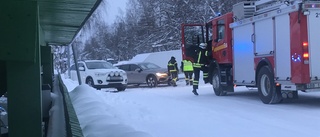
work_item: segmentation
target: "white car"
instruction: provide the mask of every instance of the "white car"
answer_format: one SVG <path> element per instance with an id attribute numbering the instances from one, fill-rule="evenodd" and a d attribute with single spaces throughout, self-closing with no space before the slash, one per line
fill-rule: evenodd
<path id="1" fill-rule="evenodd" d="M 82 83 L 85 83 L 99 90 L 102 88 L 115 88 L 119 91 L 123 91 L 126 89 L 128 80 L 127 81 L 127 76 L 126 72 L 113 66 L 112 64 L 106 61 L 100 60 L 88 60 L 84 61 L 79 61 L 78 64 L 81 79 Z M 71 66 L 70 71 L 71 75 L 71 79 L 76 81 L 78 80 L 77 75 L 75 64 Z"/>

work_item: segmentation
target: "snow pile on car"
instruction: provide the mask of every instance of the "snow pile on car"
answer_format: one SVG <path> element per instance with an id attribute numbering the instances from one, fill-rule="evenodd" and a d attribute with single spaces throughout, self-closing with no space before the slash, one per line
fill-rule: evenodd
<path id="1" fill-rule="evenodd" d="M 176 59 L 179 65 L 182 60 L 182 54 L 181 50 L 172 50 L 170 51 L 165 51 L 159 52 L 147 53 L 139 54 L 133 57 L 129 62 L 149 62 L 154 63 L 159 66 L 163 68 L 167 68 L 168 61 L 170 60 L 171 56 L 174 56 Z M 120 65 L 121 63 L 122 62 L 117 63 Z"/>

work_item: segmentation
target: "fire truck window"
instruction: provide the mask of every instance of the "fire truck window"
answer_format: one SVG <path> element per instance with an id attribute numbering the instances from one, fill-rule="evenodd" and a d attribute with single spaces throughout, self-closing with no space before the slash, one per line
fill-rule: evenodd
<path id="1" fill-rule="evenodd" d="M 205 33 L 204 35 L 205 29 L 204 31 L 205 27 L 203 26 L 185 26 L 184 28 L 184 32 L 183 37 L 185 45 L 185 53 L 187 57 L 189 57 L 194 58 L 196 55 L 196 49 L 200 48 L 199 47 L 199 44 L 204 42 L 206 40 L 205 37 Z"/>
<path id="2" fill-rule="evenodd" d="M 224 40 L 225 30 L 225 26 L 221 26 L 223 25 L 219 26 L 218 31 L 218 41 L 222 40 L 223 38 Z"/>
<path id="3" fill-rule="evenodd" d="M 213 33 L 212 32 L 213 30 L 211 26 L 208 31 L 208 41 L 214 40 L 213 39 Z"/>
<path id="4" fill-rule="evenodd" d="M 193 46 L 197 46 L 201 43 L 203 42 L 203 36 L 205 35 L 201 33 L 205 32 L 201 29 L 204 29 L 200 26 L 185 26 L 184 31 L 184 37 L 185 45 L 187 48 Z"/>
<path id="5" fill-rule="evenodd" d="M 223 39 L 224 39 L 225 33 L 225 25 L 223 20 L 219 20 L 218 23 L 218 30 L 216 31 L 218 31 L 217 35 L 219 35 L 217 37 L 218 41 L 219 41 Z"/>

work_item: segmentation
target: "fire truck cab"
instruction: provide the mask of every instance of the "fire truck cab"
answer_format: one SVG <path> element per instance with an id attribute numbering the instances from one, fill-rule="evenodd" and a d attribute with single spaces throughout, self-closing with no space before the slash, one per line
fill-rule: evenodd
<path id="1" fill-rule="evenodd" d="M 225 95 L 229 92 L 234 92 L 234 85 L 252 87 L 257 87 L 261 101 L 266 104 L 278 103 L 287 98 L 298 98 L 298 91 L 314 91 L 320 88 L 320 25 L 320 1 L 312 0 L 305 1 L 301 0 L 251 0 L 238 3 L 233 6 L 233 11 L 215 18 L 204 24 L 182 24 L 182 53 L 183 59 L 187 59 L 193 61 L 196 49 L 200 43 L 207 43 L 209 47 L 208 50 L 212 51 L 212 55 L 209 72 L 210 82 L 216 95 L 221 96 Z"/>

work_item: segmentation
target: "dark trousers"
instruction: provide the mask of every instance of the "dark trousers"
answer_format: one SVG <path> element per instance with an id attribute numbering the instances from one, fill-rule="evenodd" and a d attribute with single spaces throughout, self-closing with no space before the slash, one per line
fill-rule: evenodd
<path id="1" fill-rule="evenodd" d="M 171 72 L 170 73 L 171 81 L 174 82 L 175 85 L 176 80 L 177 82 L 178 76 L 178 72 L 177 71 L 173 71 Z"/>
<path id="2" fill-rule="evenodd" d="M 186 83 L 189 83 L 190 81 L 190 85 L 193 80 L 192 78 L 193 74 L 193 71 L 184 71 L 184 72 Z"/>
<path id="3" fill-rule="evenodd" d="M 193 68 L 194 70 L 194 76 L 193 85 L 193 89 L 198 89 L 199 82 L 200 72 L 201 71 L 203 71 L 203 79 L 205 82 L 206 84 L 208 81 L 208 67 L 202 66 L 199 68 L 195 67 Z"/>

